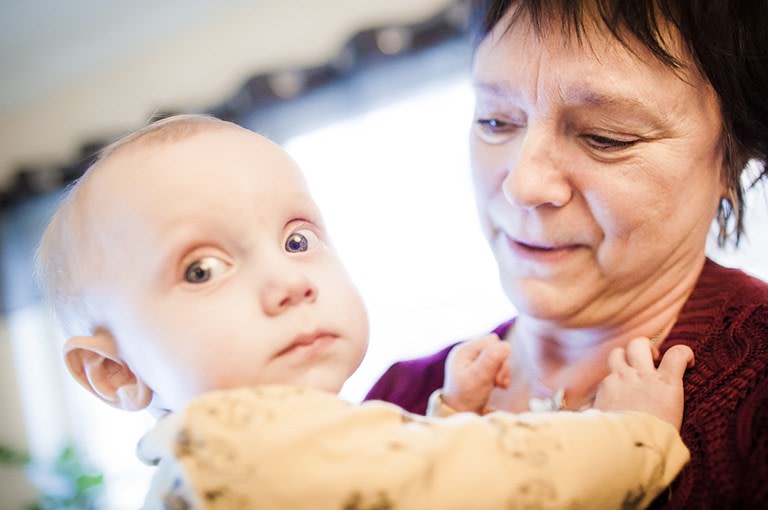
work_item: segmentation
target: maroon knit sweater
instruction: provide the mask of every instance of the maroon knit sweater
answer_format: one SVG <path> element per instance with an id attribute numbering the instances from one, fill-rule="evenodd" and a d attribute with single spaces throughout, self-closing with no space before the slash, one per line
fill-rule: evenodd
<path id="1" fill-rule="evenodd" d="M 768 509 L 768 284 L 737 270 L 725 268 L 707 259 L 695 289 L 684 306 L 675 325 L 662 346 L 662 352 L 676 344 L 688 344 L 695 352 L 695 366 L 684 376 L 685 398 L 685 414 L 681 432 L 684 441 L 691 451 L 691 460 L 668 490 L 662 493 L 652 505 L 651 509 Z M 445 360 L 452 345 L 431 356 L 397 363 L 389 368 L 366 396 L 366 400 L 382 400 L 394 403 L 414 413 L 425 414 L 428 396 L 443 385 Z M 502 338 L 513 321 L 508 321 L 495 330 Z"/>

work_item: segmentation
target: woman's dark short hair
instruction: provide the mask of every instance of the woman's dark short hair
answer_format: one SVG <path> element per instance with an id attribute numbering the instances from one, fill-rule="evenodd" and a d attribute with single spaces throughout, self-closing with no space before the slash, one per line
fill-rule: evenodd
<path id="1" fill-rule="evenodd" d="M 737 245 L 743 230 L 744 186 L 753 186 L 766 175 L 768 160 L 768 0 L 471 0 L 470 22 L 475 44 L 479 43 L 503 17 L 511 6 L 517 6 L 516 15 L 525 14 L 530 17 L 536 30 L 541 32 L 550 22 L 562 23 L 563 29 L 579 38 L 585 33 L 588 22 L 596 19 L 609 29 L 617 40 L 626 45 L 628 37 L 636 39 L 666 65 L 675 70 L 682 64 L 669 50 L 663 39 L 661 25 L 669 23 L 676 28 L 697 65 L 713 87 L 719 98 L 723 122 L 722 136 L 727 194 L 720 202 L 717 217 L 720 230 L 718 241 L 722 244 L 731 236 Z M 749 163 L 756 171 L 742 180 Z"/>

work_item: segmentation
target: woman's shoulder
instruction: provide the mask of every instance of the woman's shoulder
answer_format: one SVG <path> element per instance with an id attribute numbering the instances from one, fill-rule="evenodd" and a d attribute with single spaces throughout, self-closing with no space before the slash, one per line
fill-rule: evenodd
<path id="1" fill-rule="evenodd" d="M 718 350 L 726 348 L 725 342 L 729 344 L 728 350 L 743 349 L 751 350 L 768 342 L 768 283 L 735 268 L 726 267 L 707 259 L 695 288 L 680 313 L 671 337 L 697 346 L 701 349 L 705 343 Z"/>
<path id="2" fill-rule="evenodd" d="M 430 396 L 434 391 L 442 387 L 444 382 L 446 360 L 450 352 L 459 342 L 455 342 L 430 355 L 397 362 L 391 365 L 373 386 L 366 396 L 364 400 L 379 400 L 393 403 L 415 414 L 425 414 Z M 493 332 L 503 338 L 515 319 L 511 319 L 494 328 Z"/>
<path id="3" fill-rule="evenodd" d="M 726 400 L 733 402 L 761 386 L 767 386 L 768 380 L 765 375 L 768 371 L 768 284 L 738 269 L 725 267 L 707 259 L 696 287 L 683 307 L 662 351 L 678 343 L 686 344 L 693 349 L 696 357 L 694 368 L 687 378 L 688 384 L 705 388 L 704 394 L 718 394 Z"/>
<path id="4" fill-rule="evenodd" d="M 366 396 L 365 400 L 378 400 L 393 403 L 414 414 L 425 414 L 430 393 L 443 386 L 445 361 L 456 342 L 431 355 L 397 362 L 391 365 L 373 386 Z"/>
<path id="5" fill-rule="evenodd" d="M 722 296 L 728 296 L 729 300 L 748 302 L 755 304 L 768 304 L 768 282 L 747 273 L 740 269 L 724 266 L 710 259 L 707 259 L 702 270 L 697 286 L 694 292 L 718 294 Z"/>
<path id="6" fill-rule="evenodd" d="M 740 269 L 725 267 L 707 258 L 697 282 L 681 311 L 676 326 L 677 333 L 686 332 L 698 336 L 724 324 L 737 324 L 750 317 L 759 319 L 762 312 L 768 305 L 768 283 L 746 273 Z"/>
<path id="7" fill-rule="evenodd" d="M 679 316 L 676 324 L 668 339 L 667 347 L 679 342 L 693 347 L 696 358 L 693 372 L 702 374 L 701 379 L 689 378 L 689 385 L 696 379 L 704 386 L 711 386 L 706 391 L 726 395 L 733 402 L 758 389 L 764 401 L 768 396 L 768 378 L 764 376 L 768 371 L 768 284 L 738 269 L 725 267 L 708 259 L 698 284 Z"/>

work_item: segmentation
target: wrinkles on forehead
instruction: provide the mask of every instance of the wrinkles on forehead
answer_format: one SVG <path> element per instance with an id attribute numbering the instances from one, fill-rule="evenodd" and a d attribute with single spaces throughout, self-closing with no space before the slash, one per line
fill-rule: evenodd
<path id="1" fill-rule="evenodd" d="M 476 99 L 488 109 L 492 104 L 501 109 L 513 104 L 538 104 L 539 99 L 547 97 L 563 105 L 588 107 L 594 113 L 610 113 L 618 118 L 630 119 L 648 136 L 670 135 L 670 117 L 683 115 L 692 105 L 682 99 L 717 102 L 717 97 L 702 74 L 688 68 L 672 69 L 655 59 L 648 49 L 636 42 L 630 50 L 619 43 L 605 27 L 595 23 L 578 41 L 573 34 L 564 33 L 556 23 L 544 32 L 538 32 L 526 14 L 507 13 L 510 21 L 502 20 L 477 49 L 473 72 Z M 665 92 L 689 90 L 689 86 L 699 92 L 691 95 L 665 96 Z"/>
<path id="2" fill-rule="evenodd" d="M 570 47 L 574 45 L 592 50 L 597 59 L 600 54 L 598 48 L 608 45 L 618 45 L 642 61 L 649 58 L 657 59 L 670 68 L 698 72 L 698 65 L 690 50 L 684 43 L 674 23 L 653 4 L 647 14 L 621 9 L 622 2 L 593 0 L 587 1 L 534 0 L 513 2 L 505 14 L 494 27 L 490 27 L 489 33 L 500 30 L 505 34 L 515 30 L 531 30 L 541 43 Z"/>

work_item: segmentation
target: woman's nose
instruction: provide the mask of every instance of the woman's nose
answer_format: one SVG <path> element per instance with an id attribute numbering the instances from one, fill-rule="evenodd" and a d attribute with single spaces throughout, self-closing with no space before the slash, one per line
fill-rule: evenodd
<path id="1" fill-rule="evenodd" d="M 548 205 L 562 208 L 572 197 L 573 191 L 567 176 L 566 165 L 569 164 L 558 147 L 556 133 L 548 133 L 548 128 L 529 126 L 524 135 L 505 161 L 506 173 L 502 186 L 505 198 L 512 204 L 521 208 L 534 208 Z"/>
<path id="2" fill-rule="evenodd" d="M 308 303 L 312 303 L 316 301 L 318 294 L 318 290 L 315 284 L 311 281 L 309 277 L 303 274 L 291 274 L 293 275 L 280 276 L 274 275 L 270 277 L 261 290 L 261 298 L 263 307 L 266 314 L 271 315 L 277 315 L 298 305 Z"/>

